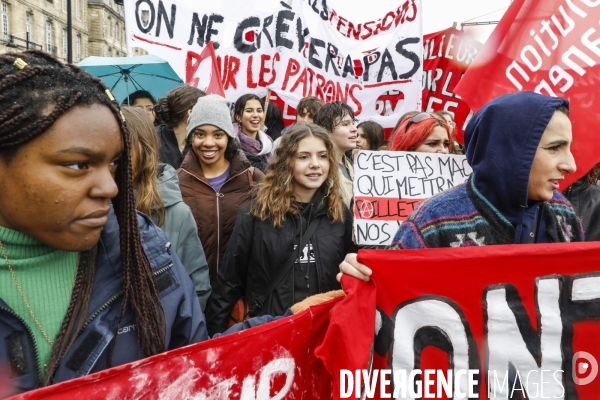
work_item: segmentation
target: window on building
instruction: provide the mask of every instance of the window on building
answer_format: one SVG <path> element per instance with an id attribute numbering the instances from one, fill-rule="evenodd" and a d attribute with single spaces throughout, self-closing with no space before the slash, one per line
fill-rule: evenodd
<path id="1" fill-rule="evenodd" d="M 108 36 L 112 36 L 112 21 L 110 17 L 108 17 L 107 22 L 107 34 Z"/>
<path id="2" fill-rule="evenodd" d="M 108 57 L 112 57 L 112 50 L 109 46 L 108 51 Z"/>
<path id="3" fill-rule="evenodd" d="M 31 41 L 32 27 L 32 16 L 30 13 L 26 13 L 26 32 L 30 34 L 30 39 Z"/>
<path id="4" fill-rule="evenodd" d="M 80 19 L 81 18 L 81 14 L 80 1 L 82 0 L 75 0 L 76 18 Z"/>
<path id="5" fill-rule="evenodd" d="M 65 12 L 67 12 L 67 0 L 62 0 L 62 10 Z"/>
<path id="6" fill-rule="evenodd" d="M 120 33 L 119 24 L 117 21 L 115 28 L 115 37 L 118 42 L 120 39 Z"/>
<path id="7" fill-rule="evenodd" d="M 62 37 L 63 50 L 62 48 L 63 55 L 63 58 L 66 60 L 68 56 L 68 33 L 66 28 L 64 28 L 62 32 L 63 36 Z"/>
<path id="8" fill-rule="evenodd" d="M 46 21 L 46 50 L 48 53 L 52 53 L 53 47 L 52 23 L 51 21 L 50 21 Z"/>
<path id="9" fill-rule="evenodd" d="M 9 7 L 7 3 L 3 2 L 2 2 L 1 6 L 2 16 L 2 39 L 6 41 L 10 40 L 9 39 Z"/>
<path id="10" fill-rule="evenodd" d="M 76 60 L 77 62 L 81 61 L 81 35 L 77 35 L 76 42 Z"/>

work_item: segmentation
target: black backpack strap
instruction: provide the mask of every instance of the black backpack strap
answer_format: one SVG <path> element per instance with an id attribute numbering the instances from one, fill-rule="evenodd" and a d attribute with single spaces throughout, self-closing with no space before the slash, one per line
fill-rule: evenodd
<path id="1" fill-rule="evenodd" d="M 262 308 L 266 299 L 270 296 L 273 291 L 282 281 L 294 264 L 297 255 L 295 251 L 292 251 L 292 254 L 281 269 L 275 279 L 272 279 L 271 283 L 266 291 L 256 299 L 252 307 L 251 314 L 254 314 L 255 311 Z M 309 240 L 315 230 L 318 223 L 319 218 L 314 218 L 309 225 L 301 240 L 298 248 L 303 249 Z"/>

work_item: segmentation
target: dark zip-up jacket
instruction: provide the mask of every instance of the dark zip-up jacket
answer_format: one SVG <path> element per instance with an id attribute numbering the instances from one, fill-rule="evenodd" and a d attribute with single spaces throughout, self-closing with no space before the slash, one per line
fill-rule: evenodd
<path id="1" fill-rule="evenodd" d="M 206 309 L 207 323 L 211 333 L 223 332 L 227 327 L 231 310 L 238 299 L 243 295 L 252 309 L 256 300 L 264 293 L 292 253 L 299 251 L 295 247 L 300 240 L 300 221 L 302 217 L 298 215 L 288 217 L 281 228 L 274 228 L 271 220 L 262 221 L 248 213 L 252 204 L 247 204 L 239 214 L 215 285 Z M 318 294 L 340 288 L 336 278 L 340 264 L 347 253 L 357 251 L 352 239 L 352 214 L 344 207 L 344 223 L 332 223 L 327 214 L 325 207 L 320 205 L 312 213 L 312 217 L 320 220 L 310 239 L 315 258 L 318 281 Z M 287 308 L 293 305 L 294 287 L 292 267 L 282 282 L 273 291 L 265 301 L 261 308 L 255 309 L 252 316 L 269 315 L 283 315 Z M 302 223 L 302 230 L 306 230 L 309 220 Z"/>
<path id="2" fill-rule="evenodd" d="M 160 142 L 159 157 L 161 162 L 170 164 L 174 169 L 178 169 L 183 161 L 185 156 L 190 149 L 187 148 L 181 153 L 176 136 L 173 130 L 165 125 L 159 125 L 155 127 Z"/>
<path id="3" fill-rule="evenodd" d="M 583 177 L 565 190 L 564 194 L 571 203 L 577 215 L 582 221 L 586 241 L 600 241 L 600 188 L 588 182 L 587 177 Z"/>
<path id="4" fill-rule="evenodd" d="M 111 212 L 102 233 L 97 249 L 96 270 L 90 303 L 84 328 L 63 358 L 53 376 L 54 383 L 72 379 L 109 368 L 109 344 L 117 331 L 117 324 L 121 310 L 123 282 L 119 240 L 119 229 L 115 214 Z M 204 317 L 199 305 L 195 291 L 185 269 L 170 246 L 164 233 L 146 215 L 138 214 L 142 242 L 156 278 L 166 322 L 166 348 L 170 350 L 208 339 Z M 6 303 L 0 299 L 0 351 L 0 363 L 9 363 L 0 366 L 0 370 L 7 370 L 12 384 L 22 391 L 32 390 L 40 386 L 36 346 L 31 331 Z M 138 348 L 133 315 L 127 311 L 119 327 L 112 357 L 112 367 L 145 358 L 143 352 Z"/>
<path id="5" fill-rule="evenodd" d="M 195 219 L 199 235 L 209 266 L 209 274 L 211 286 L 215 283 L 217 272 L 228 244 L 238 213 L 251 199 L 251 187 L 248 174 L 251 166 L 240 150 L 231 160 L 229 176 L 218 192 L 213 189 L 204 175 L 199 161 L 194 151 L 190 151 L 186 156 L 178 172 L 179 183 L 183 200 L 190 208 Z M 259 170 L 255 168 L 252 176 L 254 183 L 264 180 L 264 174 Z"/>

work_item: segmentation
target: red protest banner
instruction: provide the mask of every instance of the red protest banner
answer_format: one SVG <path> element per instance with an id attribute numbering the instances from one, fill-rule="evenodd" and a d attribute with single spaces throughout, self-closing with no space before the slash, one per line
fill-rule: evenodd
<path id="1" fill-rule="evenodd" d="M 329 315 L 335 313 L 341 321 L 349 320 L 356 316 L 369 321 L 373 332 L 375 292 L 371 289 L 371 295 L 365 295 L 364 289 L 359 298 L 357 288 L 361 282 L 350 280 L 345 286 L 346 295 L 312 307 L 301 313 L 267 324 L 161 354 L 136 362 L 120 366 L 84 377 L 22 394 L 10 399 L 120 399 L 209 399 L 213 400 L 246 399 L 280 400 L 285 399 L 332 399 L 334 365 L 339 362 L 347 368 L 365 368 L 368 362 L 372 336 L 362 340 L 354 338 L 352 331 L 340 331 L 339 324 L 330 322 Z M 328 358 L 320 354 L 328 354 L 326 349 L 333 349 L 335 358 Z"/>
<path id="2" fill-rule="evenodd" d="M 225 97 L 225 93 L 221 77 L 219 64 L 215 52 L 212 41 L 208 43 L 199 55 L 191 50 L 187 52 L 185 68 L 186 76 L 186 84 L 192 86 L 199 88 L 209 94 L 216 94 Z M 202 79 L 199 77 L 208 77 L 208 79 Z"/>
<path id="3" fill-rule="evenodd" d="M 282 112 L 282 116 L 284 123 L 286 127 L 291 125 L 295 123 L 296 117 L 296 109 L 289 104 L 284 101 L 276 92 L 272 91 L 271 92 L 270 102 L 274 103 L 278 105 Z"/>
<path id="4" fill-rule="evenodd" d="M 600 116 L 596 111 L 600 105 L 596 91 L 595 81 L 600 71 L 600 34 L 598 26 L 600 15 L 599 2 L 586 0 L 575 2 L 568 0 L 515 0 L 511 5 L 455 90 L 475 111 L 492 99 L 502 94 L 528 90 L 548 95 L 564 97 L 570 99 L 574 141 L 572 147 L 577 165 L 577 173 L 567 176 L 561 184 L 561 190 L 586 173 L 600 160 L 600 153 L 594 127 L 600 123 Z"/>
<path id="5" fill-rule="evenodd" d="M 367 398 L 425 398 L 445 399 L 451 398 L 506 399 L 513 393 L 528 399 L 544 398 L 595 399 L 600 391 L 600 377 L 596 377 L 600 355 L 600 344 L 597 339 L 600 328 L 600 274 L 598 264 L 600 243 L 561 243 L 542 245 L 512 245 L 471 248 L 392 251 L 360 251 L 358 259 L 373 270 L 372 278 L 376 286 L 377 314 L 375 350 L 370 373 L 359 371 L 358 376 Z M 354 398 L 357 372 L 341 370 L 339 375 L 341 398 Z M 356 337 L 372 335 L 369 327 L 363 328 L 359 319 L 351 325 Z M 521 386 L 509 384 L 518 375 Z M 380 392 L 381 386 L 385 387 L 386 397 Z"/>
<path id="6" fill-rule="evenodd" d="M 445 30 L 423 36 L 424 45 L 423 66 L 424 86 L 422 102 L 423 110 L 428 112 L 445 110 L 453 114 L 456 125 L 455 138 L 463 144 L 463 132 L 471 112 L 469 106 L 459 96 L 454 93 L 454 89 L 467 69 L 471 64 L 482 45 L 467 33 L 453 28 Z"/>

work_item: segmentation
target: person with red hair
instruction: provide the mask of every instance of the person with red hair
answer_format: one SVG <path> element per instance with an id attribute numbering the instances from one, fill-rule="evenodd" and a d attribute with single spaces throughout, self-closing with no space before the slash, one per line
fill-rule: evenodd
<path id="1" fill-rule="evenodd" d="M 453 143 L 452 130 L 446 121 L 442 118 L 432 113 L 423 112 L 415 115 L 409 118 L 407 117 L 402 120 L 393 134 L 393 138 L 390 146 L 390 150 L 395 151 L 405 151 L 424 152 L 448 154 L 452 143 Z"/>

